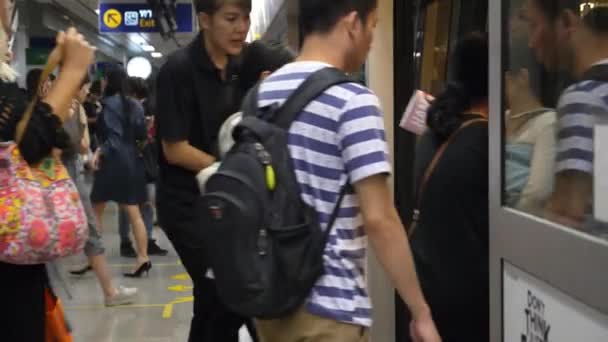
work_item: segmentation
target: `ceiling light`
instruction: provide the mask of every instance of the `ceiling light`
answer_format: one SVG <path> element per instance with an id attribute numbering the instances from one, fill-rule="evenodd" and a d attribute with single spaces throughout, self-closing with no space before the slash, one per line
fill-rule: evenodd
<path id="1" fill-rule="evenodd" d="M 133 57 L 127 64 L 127 72 L 129 76 L 134 77 L 140 77 L 145 79 L 149 77 L 152 71 L 152 67 L 150 61 L 143 57 Z"/>
<path id="2" fill-rule="evenodd" d="M 147 52 L 151 52 L 155 51 L 155 47 L 151 45 L 147 44 L 145 44 L 141 46 L 142 50 Z"/>
<path id="3" fill-rule="evenodd" d="M 159 52 L 152 52 L 151 55 L 153 58 L 162 58 L 163 56 L 163 54 Z"/>

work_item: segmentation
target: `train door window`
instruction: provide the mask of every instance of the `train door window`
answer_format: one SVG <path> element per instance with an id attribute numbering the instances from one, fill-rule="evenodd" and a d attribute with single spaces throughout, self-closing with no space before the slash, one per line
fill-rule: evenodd
<path id="1" fill-rule="evenodd" d="M 435 94 L 440 92 L 443 88 L 446 78 L 449 43 L 450 26 L 452 9 L 452 0 L 438 0 L 428 3 L 424 15 L 424 28 L 422 58 L 420 80 L 419 88 L 426 92 Z"/>
<path id="2" fill-rule="evenodd" d="M 608 170 L 607 154 L 599 151 L 608 149 L 608 24 L 608 1 L 585 1 L 511 0 L 503 2 L 504 10 L 508 15 L 504 21 L 506 38 L 503 46 L 504 97 L 504 180 L 503 203 L 507 206 L 594 235 L 608 238 L 608 177 L 600 176 Z"/>

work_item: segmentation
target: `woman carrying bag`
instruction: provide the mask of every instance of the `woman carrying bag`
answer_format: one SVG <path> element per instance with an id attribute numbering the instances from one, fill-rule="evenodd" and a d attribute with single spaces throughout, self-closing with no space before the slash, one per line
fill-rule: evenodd
<path id="1" fill-rule="evenodd" d="M 0 158 L 0 258 L 0 293 L 4 307 L 0 314 L 0 330 L 5 341 L 29 341 L 33 342 L 51 340 L 46 334 L 48 328 L 46 316 L 46 303 L 48 299 L 51 312 L 58 309 L 56 299 L 49 290 L 48 279 L 44 263 L 55 257 L 77 251 L 83 244 L 87 233 L 81 234 L 83 225 L 78 222 L 62 225 L 52 225 L 50 231 L 52 250 L 35 250 L 36 244 L 47 243 L 43 230 L 35 230 L 41 227 L 27 220 L 37 218 L 35 211 L 21 222 L 20 209 L 28 205 L 8 196 L 6 185 L 17 177 L 13 171 L 13 157 L 25 162 L 17 170 L 17 174 L 31 172 L 30 177 L 39 177 L 37 171 L 42 160 L 49 160 L 53 149 L 63 147 L 67 139 L 61 128 L 62 122 L 68 114 L 73 97 L 94 56 L 94 49 L 73 27 L 57 36 L 57 46 L 49 59 L 50 66 L 61 62 L 61 70 L 57 79 L 44 101 L 37 99 L 30 107 L 15 82 L 16 76 L 8 64 L 9 60 L 8 42 L 10 34 L 7 29 L 11 27 L 7 8 L 8 1 L 0 0 L 0 15 L 2 23 L 0 30 L 0 140 L 3 152 L 10 149 L 10 157 Z M 72 197 L 71 202 L 65 203 L 66 211 L 82 214 L 82 208 L 78 197 Z M 47 213 L 46 223 L 57 223 L 51 219 L 59 217 L 59 213 Z M 26 229 L 31 229 L 26 242 L 20 232 Z M 29 198 L 36 199 L 35 194 L 28 194 Z M 60 164 L 51 171 L 61 170 Z M 49 333 L 56 334 L 55 330 L 49 328 Z M 13 225 L 16 221 L 27 225 Z M 62 232 L 75 235 L 66 237 Z M 18 249 L 26 245 L 28 249 Z"/>
<path id="2" fill-rule="evenodd" d="M 462 39 L 456 46 L 450 62 L 451 70 L 448 86 L 431 104 L 427 117 L 428 130 L 421 139 L 416 151 L 415 176 L 417 191 L 416 209 L 414 213 L 414 221 L 409 230 L 411 245 L 422 288 L 433 312 L 433 317 L 444 342 L 487 342 L 489 337 L 488 237 L 489 233 L 488 208 L 488 42 L 485 34 L 472 34 Z"/>

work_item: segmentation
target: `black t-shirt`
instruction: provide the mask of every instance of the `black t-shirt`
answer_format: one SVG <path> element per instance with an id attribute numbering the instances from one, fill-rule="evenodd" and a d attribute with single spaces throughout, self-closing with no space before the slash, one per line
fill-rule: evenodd
<path id="1" fill-rule="evenodd" d="M 429 181 L 422 197 L 419 223 L 411 242 L 421 281 L 425 294 L 433 304 L 441 306 L 437 310 L 447 309 L 451 306 L 458 310 L 473 298 L 478 301 L 478 306 L 471 306 L 467 309 L 483 316 L 484 308 L 487 303 L 488 251 L 489 224 L 488 183 L 488 123 L 480 122 L 463 129 L 451 143 L 438 163 Z M 425 172 L 441 143 L 429 131 L 420 141 L 417 149 L 415 167 L 415 185 L 417 189 Z M 467 116 L 467 120 L 477 117 Z"/>
<path id="2" fill-rule="evenodd" d="M 216 143 L 220 127 L 229 116 L 238 111 L 247 90 L 239 81 L 240 71 L 245 68 L 240 57 L 232 58 L 227 66 L 225 80 L 221 76 L 221 72 L 215 67 L 206 51 L 201 34 L 188 46 L 172 54 L 160 70 L 157 80 L 156 116 L 158 141 L 177 142 L 187 140 L 193 147 L 212 155 L 216 155 Z M 159 158 L 158 207 L 159 221 L 165 229 L 187 229 L 197 222 L 196 202 L 200 195 L 194 172 L 168 163 L 160 148 L 161 152 Z"/>

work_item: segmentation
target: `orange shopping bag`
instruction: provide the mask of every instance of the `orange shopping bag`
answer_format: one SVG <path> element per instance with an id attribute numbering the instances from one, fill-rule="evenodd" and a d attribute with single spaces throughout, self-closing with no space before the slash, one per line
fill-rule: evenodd
<path id="1" fill-rule="evenodd" d="M 64 311 L 60 299 L 53 294 L 49 289 L 45 289 L 45 296 L 46 318 L 45 326 L 47 327 L 45 332 L 46 336 L 45 342 L 73 342 L 69 326 L 66 320 Z"/>

